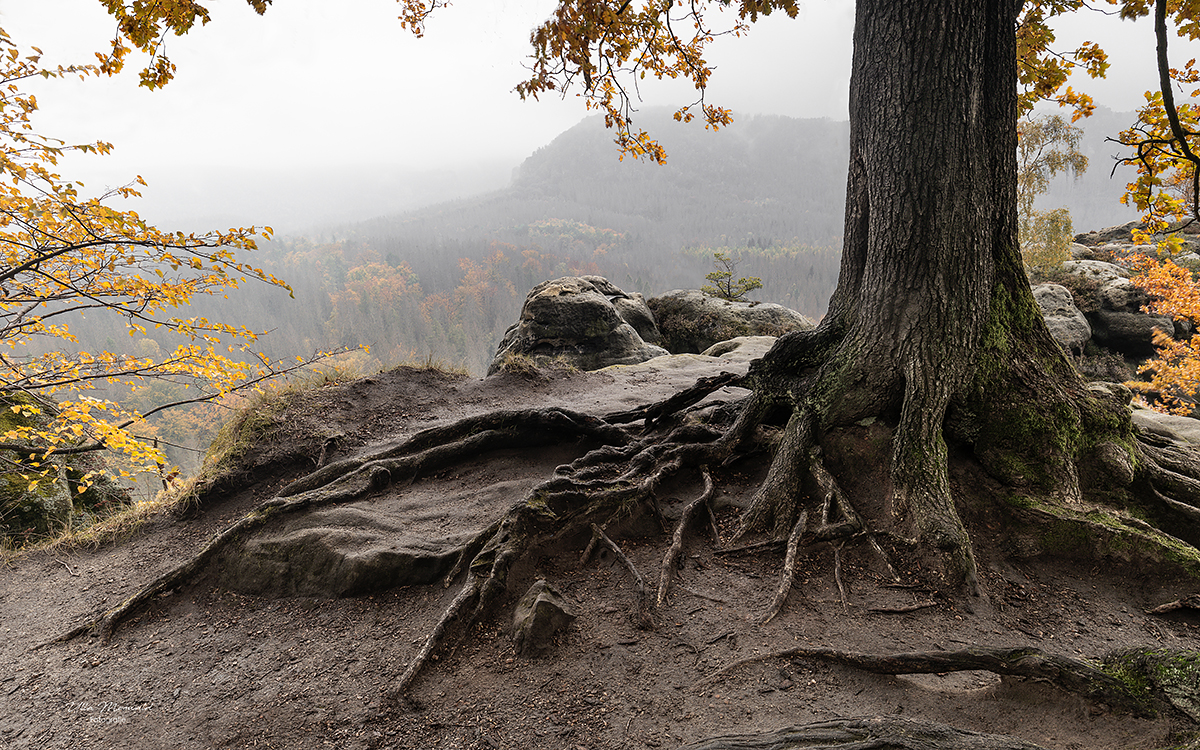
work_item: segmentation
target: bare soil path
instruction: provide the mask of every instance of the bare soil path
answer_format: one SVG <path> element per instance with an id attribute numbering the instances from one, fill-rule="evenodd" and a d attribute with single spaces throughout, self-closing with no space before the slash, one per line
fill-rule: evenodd
<path id="1" fill-rule="evenodd" d="M 457 639 L 415 683 L 410 705 L 382 700 L 456 590 L 435 584 L 340 598 L 238 593 L 220 584 L 220 569 L 163 597 L 106 643 L 88 638 L 36 648 L 183 560 L 207 539 L 294 478 L 312 470 L 321 441 L 305 443 L 301 436 L 336 436 L 333 459 L 353 455 L 427 427 L 503 406 L 560 404 L 585 413 L 611 411 L 655 401 L 707 374 L 746 367 L 744 361 L 695 359 L 691 364 L 526 378 L 505 374 L 480 381 L 421 371 L 399 371 L 307 393 L 288 413 L 282 443 L 260 446 L 256 460 L 273 467 L 191 519 L 164 517 L 148 524 L 129 540 L 94 550 L 34 554 L 16 559 L 0 576 L 0 746 L 16 748 L 411 748 L 616 750 L 677 747 L 717 735 L 760 732 L 841 717 L 891 715 L 1020 737 L 1050 749 L 1163 748 L 1172 744 L 1173 716 L 1144 719 L 1110 712 L 1045 684 L 979 672 L 888 678 L 808 659 L 768 656 L 802 645 L 879 653 L 960 649 L 971 645 L 1030 646 L 1079 659 L 1135 647 L 1199 648 L 1200 619 L 1184 611 L 1163 618 L 1144 614 L 1146 608 L 1194 593 L 1189 581 L 1139 577 L 1139 571 L 1110 566 L 1082 569 L 1070 561 L 1040 557 L 982 570 L 987 598 L 969 611 L 919 589 L 894 589 L 865 555 L 847 554 L 842 572 L 848 595 L 843 607 L 828 544 L 803 549 L 796 585 L 780 614 L 765 626 L 754 623 L 773 599 L 783 553 L 743 557 L 719 554 L 698 523 L 685 542 L 682 569 L 650 632 L 630 621 L 634 592 L 626 568 L 607 552 L 583 564 L 572 540 L 515 570 L 502 616 Z M 422 532 L 486 516 L 490 508 L 520 499 L 521 488 L 584 450 L 567 444 L 534 451 L 494 451 L 464 469 L 422 478 L 357 506 L 388 508 L 390 533 L 401 533 L 405 514 L 419 515 Z M 580 616 L 541 657 L 517 657 L 508 633 L 514 600 L 538 577 L 562 592 Z M 731 522 L 766 467 L 743 461 L 716 476 L 721 522 Z M 670 537 L 649 528 L 624 529 L 622 546 L 638 569 L 655 581 Z M 693 479 L 670 484 L 660 493 L 667 517 L 676 517 L 701 486 Z M 753 656 L 764 656 L 715 677 L 718 670 Z M 275 461 L 288 451 L 308 458 Z"/>

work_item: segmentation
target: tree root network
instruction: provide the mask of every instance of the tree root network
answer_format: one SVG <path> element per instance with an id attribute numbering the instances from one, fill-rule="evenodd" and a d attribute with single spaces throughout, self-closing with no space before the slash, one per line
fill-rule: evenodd
<path id="1" fill-rule="evenodd" d="M 156 578 L 128 599 L 56 638 L 60 643 L 89 633 L 109 640 L 118 626 L 150 601 L 189 582 L 212 561 L 270 521 L 291 514 L 357 500 L 496 449 L 580 442 L 591 447 L 582 457 L 562 467 L 463 547 L 445 583 L 461 587 L 389 691 L 390 698 L 402 701 L 440 647 L 472 623 L 494 614 L 515 563 L 543 546 L 561 539 L 590 536 L 585 562 L 597 545 L 606 545 L 627 568 L 637 590 L 632 618 L 639 628 L 653 629 L 655 610 L 667 603 L 688 531 L 701 511 L 706 514 L 714 544 L 720 543 L 712 502 L 716 487 L 711 470 L 762 450 L 762 425 L 772 406 L 755 394 L 747 397 L 729 423 L 712 426 L 680 418 L 682 413 L 721 387 L 742 383 L 736 375 L 707 378 L 663 402 L 599 417 L 559 408 L 498 411 L 425 430 L 373 454 L 328 463 L 291 484 L 220 533 L 184 563 Z M 831 547 L 842 607 L 849 607 L 842 575 L 842 545 L 861 542 L 879 560 L 893 582 L 901 581 L 890 556 L 876 537 L 897 541 L 894 533 L 872 529 L 825 466 L 812 417 L 802 406 L 793 411 L 766 480 L 744 514 L 734 542 L 753 529 L 772 531 L 770 539 L 718 551 L 722 554 L 784 553 L 779 582 L 769 607 L 755 619 L 767 625 L 783 612 L 794 585 L 800 549 L 817 543 Z M 954 652 L 871 655 L 816 648 L 800 648 L 730 664 L 707 681 L 719 680 L 751 661 L 772 657 L 823 659 L 882 674 L 982 670 L 1043 680 L 1118 710 L 1144 715 L 1150 710 L 1142 697 L 1132 695 L 1122 682 L 1085 663 L 1031 648 L 977 648 Z M 789 728 L 767 736 L 715 738 L 690 747 L 708 750 L 793 747 L 1034 748 L 1019 740 L 966 733 L 947 727 L 876 717 Z M 703 490 L 687 504 L 675 525 L 659 571 L 656 593 L 607 530 L 623 519 L 643 513 L 657 519 L 665 534 L 668 526 L 656 495 L 664 480 L 689 471 L 703 480 Z M 1145 450 L 1155 486 L 1200 499 L 1200 459 L 1157 443 Z M 1163 497 L 1187 508 L 1173 512 L 1200 525 L 1200 508 Z M 640 433 L 618 425 L 644 422 Z"/>

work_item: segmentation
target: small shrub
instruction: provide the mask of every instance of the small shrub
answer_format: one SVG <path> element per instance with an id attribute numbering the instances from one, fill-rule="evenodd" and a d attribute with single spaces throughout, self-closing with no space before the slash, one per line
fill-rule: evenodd
<path id="1" fill-rule="evenodd" d="M 738 262 L 730 257 L 728 253 L 717 250 L 714 254 L 714 263 L 716 270 L 707 274 L 706 279 L 712 283 L 702 287 L 701 292 L 730 301 L 746 301 L 746 295 L 755 290 L 762 288 L 763 284 L 759 277 L 741 277 L 734 281 L 734 276 Z"/>

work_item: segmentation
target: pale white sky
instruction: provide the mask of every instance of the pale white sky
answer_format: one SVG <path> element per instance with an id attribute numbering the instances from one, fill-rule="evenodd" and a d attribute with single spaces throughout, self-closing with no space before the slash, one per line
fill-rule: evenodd
<path id="1" fill-rule="evenodd" d="M 358 219 L 440 194 L 413 175 L 441 171 L 435 182 L 446 186 L 479 166 L 498 187 L 513 165 L 588 114 L 575 96 L 523 103 L 510 90 L 522 78 L 529 31 L 550 12 L 554 0 L 458 0 L 431 19 L 426 38 L 417 40 L 400 28 L 393 0 L 280 0 L 260 18 L 241 0 L 209 0 L 213 23 L 168 42 L 168 53 L 178 68 L 177 79 L 162 91 L 139 90 L 133 66 L 117 79 L 48 84 L 39 90 L 39 130 L 68 141 L 109 140 L 118 148 L 113 157 L 73 159 L 62 168 L 65 177 L 82 177 L 92 189 L 121 184 L 141 173 L 150 184 L 147 199 L 135 205 L 153 218 L 237 217 L 296 229 L 306 220 Z M 760 113 L 846 119 L 853 13 L 852 0 L 807 0 L 795 22 L 779 14 L 756 25 L 746 39 L 718 41 L 708 58 L 719 67 L 707 99 L 744 115 Z M 53 63 L 89 60 L 91 52 L 104 49 L 114 25 L 96 0 L 0 0 L 0 23 L 19 45 L 39 45 Z M 1152 27 L 1086 12 L 1059 35 L 1064 47 L 1086 38 L 1100 41 L 1114 59 L 1109 81 L 1084 84 L 1100 104 L 1116 110 L 1133 110 L 1154 80 Z M 688 89 L 650 84 L 643 89 L 646 105 L 676 105 L 690 101 Z M 1187 51 L 1177 46 L 1172 57 L 1181 64 Z"/>

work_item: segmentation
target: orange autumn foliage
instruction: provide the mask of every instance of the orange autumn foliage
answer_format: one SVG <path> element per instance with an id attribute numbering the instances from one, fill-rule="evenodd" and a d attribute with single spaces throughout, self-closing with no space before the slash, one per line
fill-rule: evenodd
<path id="1" fill-rule="evenodd" d="M 1137 382 L 1129 384 L 1141 393 L 1158 393 L 1159 402 L 1156 407 L 1171 413 L 1190 414 L 1200 385 L 1200 337 L 1193 335 L 1187 341 L 1174 339 L 1171 332 L 1155 331 L 1154 342 L 1158 350 L 1157 356 L 1141 366 L 1138 372 L 1151 375 L 1149 383 Z M 1134 264 L 1135 276 L 1131 279 L 1135 285 L 1149 294 L 1151 299 L 1147 307 L 1148 311 L 1180 320 L 1190 321 L 1193 325 L 1200 320 L 1200 286 L 1190 270 L 1177 265 L 1169 258 L 1161 262 L 1143 255 Z"/>

